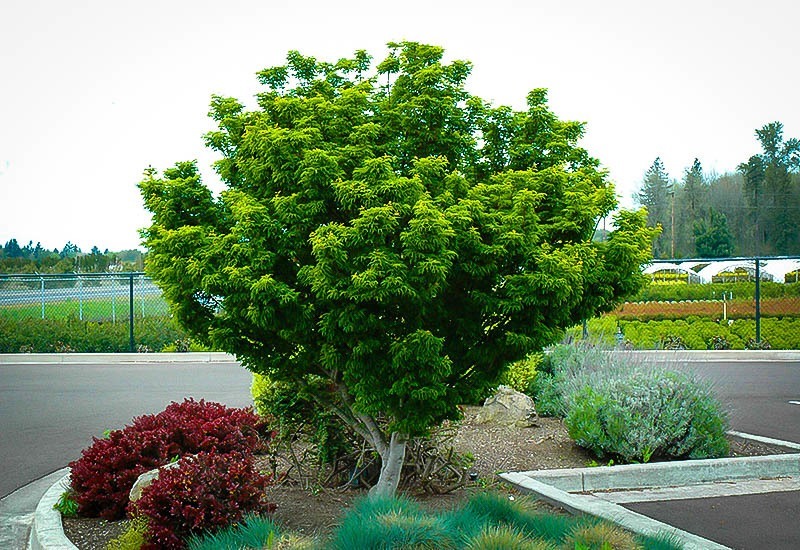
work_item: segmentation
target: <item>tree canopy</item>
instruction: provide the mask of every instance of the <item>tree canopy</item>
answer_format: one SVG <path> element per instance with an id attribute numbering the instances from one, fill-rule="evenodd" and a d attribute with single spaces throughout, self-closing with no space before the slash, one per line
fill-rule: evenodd
<path id="1" fill-rule="evenodd" d="M 331 64 L 290 51 L 285 65 L 259 71 L 258 109 L 248 110 L 237 99 L 213 96 L 210 115 L 219 127 L 205 136 L 207 145 L 222 155 L 214 166 L 228 188 L 216 198 L 203 183 L 194 162 L 180 162 L 162 173 L 149 169 L 139 186 L 153 222 L 142 234 L 149 252 L 146 269 L 161 286 L 178 319 L 198 338 L 235 354 L 249 370 L 293 385 L 336 414 L 374 446 L 383 462 L 377 493 L 395 490 L 406 440 L 459 415 L 458 405 L 485 395 L 508 364 L 559 339 L 562 329 L 610 308 L 641 285 L 640 265 L 648 261 L 654 233 L 642 212 L 620 212 L 606 242 L 591 242 L 598 222 L 616 207 L 615 193 L 599 163 L 578 145 L 584 125 L 560 120 L 548 109 L 545 89 L 529 92 L 525 111 L 493 106 L 464 90 L 472 66 L 466 61 L 444 62 L 441 47 L 404 42 L 390 45 L 387 58 L 375 66 L 365 51 Z"/>
<path id="2" fill-rule="evenodd" d="M 771 122 L 756 130 L 755 135 L 761 145 L 762 153 L 753 155 L 738 167 L 738 173 L 704 174 L 700 160 L 695 158 L 691 166 L 686 168 L 682 181 L 670 180 L 659 157 L 644 174 L 639 190 L 634 195 L 635 201 L 648 208 L 648 223 L 653 227 L 661 226 L 663 230 L 655 242 L 654 255 L 660 258 L 684 258 L 698 255 L 696 235 L 705 234 L 711 227 L 719 227 L 723 217 L 727 220 L 727 230 L 723 233 L 726 244 L 720 247 L 701 244 L 701 249 L 727 255 L 800 255 L 800 140 L 795 138 L 783 139 L 783 125 L 779 122 Z"/>

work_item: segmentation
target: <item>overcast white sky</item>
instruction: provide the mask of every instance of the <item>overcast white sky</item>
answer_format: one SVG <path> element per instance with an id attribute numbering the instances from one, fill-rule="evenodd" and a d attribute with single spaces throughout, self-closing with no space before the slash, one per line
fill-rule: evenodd
<path id="1" fill-rule="evenodd" d="M 549 87 L 550 106 L 560 118 L 588 122 L 584 146 L 608 168 L 623 205 L 629 205 L 646 168 L 660 155 L 672 177 L 678 179 L 697 156 L 707 171 L 728 172 L 760 150 L 753 130 L 776 119 L 784 123 L 786 137 L 800 137 L 800 110 L 798 76 L 800 3 L 793 0 L 703 0 L 659 2 L 606 0 L 524 1 L 344 0 L 332 1 L 79 0 L 0 0 L 0 243 L 12 238 L 60 249 L 69 239 L 87 252 L 93 245 L 116 250 L 140 246 L 137 230 L 150 222 L 135 185 L 148 164 L 161 170 L 180 160 L 198 159 L 206 181 L 219 188 L 210 165 L 215 157 L 202 146 L 202 135 L 212 127 L 206 116 L 211 93 L 234 96 L 248 102 L 259 89 L 254 72 L 281 63 L 290 48 L 331 62 L 362 48 L 382 60 L 387 41 L 412 40 L 444 46 L 448 59 L 466 59 L 475 63 L 468 90 L 494 103 L 522 108 L 529 89 Z"/>

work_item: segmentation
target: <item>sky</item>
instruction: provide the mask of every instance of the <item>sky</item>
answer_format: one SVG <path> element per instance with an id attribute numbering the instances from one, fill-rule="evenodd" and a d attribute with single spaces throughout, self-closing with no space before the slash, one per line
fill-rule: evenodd
<path id="1" fill-rule="evenodd" d="M 363 48 L 379 61 L 387 54 L 386 42 L 408 40 L 443 46 L 446 59 L 467 59 L 475 65 L 466 89 L 488 101 L 523 109 L 528 90 L 548 87 L 550 108 L 562 119 L 586 122 L 586 134 L 581 144 L 607 168 L 623 206 L 630 207 L 647 168 L 660 156 L 672 178 L 679 179 L 697 156 L 707 172 L 728 173 L 760 150 L 754 130 L 774 120 L 784 123 L 784 137 L 800 137 L 797 24 L 800 19 L 800 3 L 793 0 L 703 0 L 659 2 L 608 0 L 519 1 L 505 0 L 303 1 L 107 0 L 0 0 L 0 244 L 10 239 L 61 249 L 68 240 L 87 251 L 93 246 L 112 251 L 140 247 L 139 229 L 150 224 L 136 185 L 149 165 L 161 171 L 179 161 L 196 159 L 207 184 L 217 193 L 223 187 L 210 167 L 216 156 L 204 148 L 202 135 L 214 127 L 206 115 L 212 94 L 237 97 L 249 106 L 260 89 L 254 73 L 264 68 L 282 64 L 289 49 L 332 62 Z"/>

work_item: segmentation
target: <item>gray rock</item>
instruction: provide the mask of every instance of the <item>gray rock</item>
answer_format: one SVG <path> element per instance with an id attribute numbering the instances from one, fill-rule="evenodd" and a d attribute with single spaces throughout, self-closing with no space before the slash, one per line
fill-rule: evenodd
<path id="1" fill-rule="evenodd" d="M 152 483 L 156 479 L 158 479 L 160 473 L 163 469 L 167 469 L 180 466 L 181 460 L 163 466 L 144 473 L 139 476 L 131 489 L 129 496 L 130 502 L 135 502 L 141 497 L 142 491 Z"/>
<path id="2" fill-rule="evenodd" d="M 500 385 L 493 396 L 487 398 L 476 418 L 476 422 L 484 424 L 492 423 L 506 426 L 525 427 L 533 426 L 537 417 L 533 401 L 530 397 L 507 386 Z"/>

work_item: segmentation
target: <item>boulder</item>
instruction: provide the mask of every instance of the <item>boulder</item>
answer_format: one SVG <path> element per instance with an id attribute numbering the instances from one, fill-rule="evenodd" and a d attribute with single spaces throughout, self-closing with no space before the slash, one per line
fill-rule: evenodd
<path id="1" fill-rule="evenodd" d="M 487 398 L 483 406 L 476 417 L 476 421 L 483 424 L 490 423 L 507 426 L 524 427 L 533 426 L 537 417 L 533 401 L 530 397 L 507 386 L 501 385 L 493 396 Z"/>
<path id="2" fill-rule="evenodd" d="M 136 502 L 141 497 L 142 491 L 152 483 L 156 479 L 158 479 L 160 473 L 163 469 L 167 469 L 180 466 L 180 460 L 146 472 L 140 475 L 132 487 L 129 496 L 130 502 Z"/>

